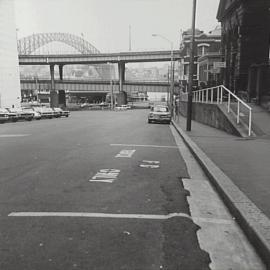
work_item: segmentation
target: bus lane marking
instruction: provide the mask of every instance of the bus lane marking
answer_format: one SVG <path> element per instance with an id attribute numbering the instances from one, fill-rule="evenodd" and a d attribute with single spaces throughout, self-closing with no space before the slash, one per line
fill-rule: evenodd
<path id="1" fill-rule="evenodd" d="M 120 170 L 116 169 L 100 169 L 100 171 L 95 174 L 89 181 L 92 182 L 97 182 L 112 183 L 116 180 L 120 172 Z"/>
<path id="2" fill-rule="evenodd" d="M 159 161 L 143 160 L 142 162 L 144 163 L 140 164 L 140 167 L 145 168 L 147 168 L 156 169 L 160 167 L 160 161 Z"/>
<path id="3" fill-rule="evenodd" d="M 117 157 L 131 158 L 133 154 L 134 154 L 136 150 L 130 150 L 124 149 L 122 150 L 114 157 L 119 158 Z"/>

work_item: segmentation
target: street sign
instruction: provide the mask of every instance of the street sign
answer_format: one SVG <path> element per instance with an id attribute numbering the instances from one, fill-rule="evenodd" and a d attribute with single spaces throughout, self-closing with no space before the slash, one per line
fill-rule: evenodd
<path id="1" fill-rule="evenodd" d="M 226 62 L 214 62 L 213 65 L 214 69 L 221 68 L 225 68 L 226 66 Z"/>

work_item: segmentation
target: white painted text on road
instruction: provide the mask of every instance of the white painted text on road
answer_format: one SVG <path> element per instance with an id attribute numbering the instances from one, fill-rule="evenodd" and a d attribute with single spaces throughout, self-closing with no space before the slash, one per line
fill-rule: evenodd
<path id="1" fill-rule="evenodd" d="M 116 169 L 102 169 L 92 177 L 89 181 L 92 182 L 100 182 L 111 183 L 115 180 L 116 180 L 120 172 L 120 170 Z"/>
<path id="2" fill-rule="evenodd" d="M 118 157 L 116 158 L 120 157 L 131 158 L 134 153 L 136 150 L 129 150 L 123 149 L 125 150 L 121 150 L 115 157 Z"/>

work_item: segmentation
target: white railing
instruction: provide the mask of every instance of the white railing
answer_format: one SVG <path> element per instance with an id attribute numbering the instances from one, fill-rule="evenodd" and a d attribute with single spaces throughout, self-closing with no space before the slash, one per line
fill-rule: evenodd
<path id="1" fill-rule="evenodd" d="M 249 106 L 242 100 L 233 93 L 223 85 L 219 85 L 214 87 L 198 90 L 192 92 L 192 101 L 196 103 L 202 103 L 219 104 L 223 104 L 225 103 L 227 107 L 227 111 L 229 114 L 232 110 L 232 105 L 237 104 L 236 121 L 239 125 L 241 113 L 242 115 L 241 109 L 245 108 L 248 112 L 248 136 L 251 136 L 252 111 L 252 108 Z M 181 100 L 186 101 L 188 97 L 188 93 L 182 93 L 181 96 Z"/>

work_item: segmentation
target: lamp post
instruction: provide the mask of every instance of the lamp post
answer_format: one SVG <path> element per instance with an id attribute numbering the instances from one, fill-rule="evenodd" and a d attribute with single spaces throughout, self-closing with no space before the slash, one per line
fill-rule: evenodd
<path id="1" fill-rule="evenodd" d="M 170 85 L 170 102 L 169 100 L 170 106 L 170 110 L 172 114 L 173 97 L 174 81 L 174 66 L 173 62 L 174 58 L 173 53 L 173 42 L 168 39 L 165 37 L 159 34 L 152 34 L 153 37 L 159 37 L 165 40 L 170 43 L 171 53 L 171 69 L 170 76 L 171 74 Z"/>
<path id="2" fill-rule="evenodd" d="M 191 127 L 192 109 L 192 97 L 193 83 L 194 63 L 194 53 L 195 33 L 195 28 L 196 8 L 196 0 L 193 0 L 192 20 L 191 36 L 190 49 L 190 57 L 189 72 L 189 76 L 188 95 L 187 114 L 186 127 L 186 131 L 191 131 Z"/>

